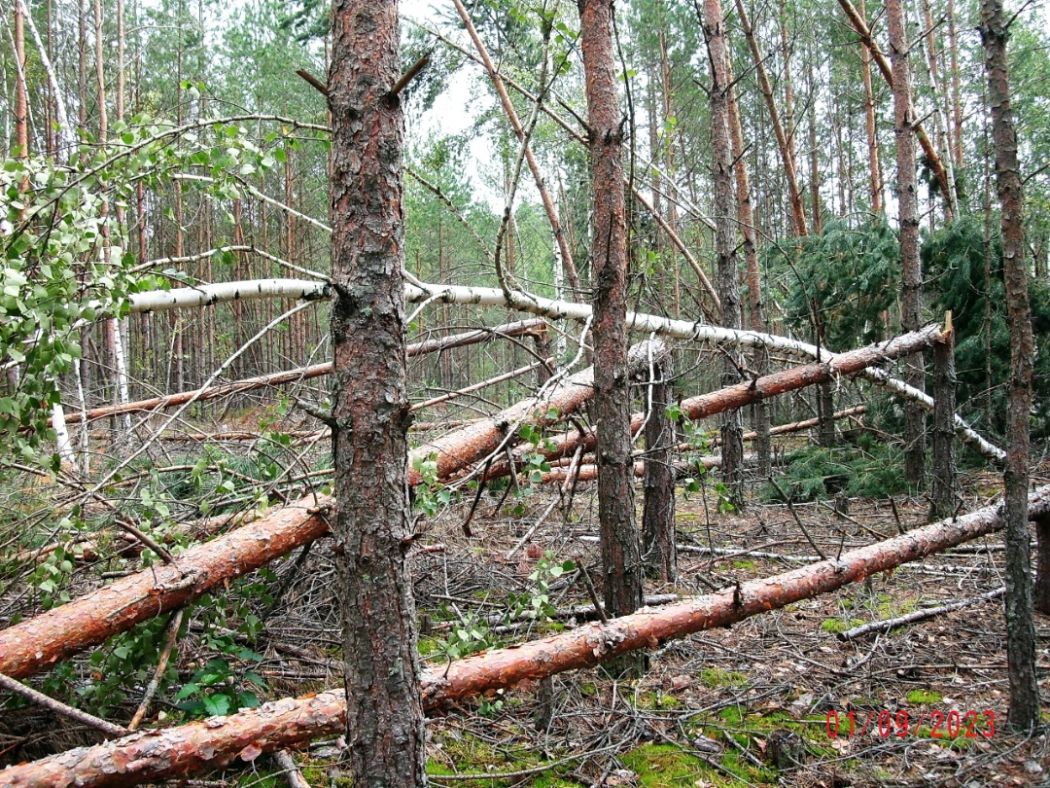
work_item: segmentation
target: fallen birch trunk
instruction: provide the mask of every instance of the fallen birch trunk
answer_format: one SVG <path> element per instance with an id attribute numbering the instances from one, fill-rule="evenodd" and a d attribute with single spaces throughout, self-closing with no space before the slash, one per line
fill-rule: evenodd
<path id="1" fill-rule="evenodd" d="M 580 465 L 576 473 L 572 474 L 569 468 L 559 467 L 543 473 L 539 479 L 540 483 L 549 483 L 562 482 L 574 474 L 577 482 L 593 481 L 597 479 L 598 466 L 592 462 Z M 691 462 L 682 462 L 674 463 L 674 469 L 677 477 L 681 478 L 696 473 L 699 464 L 708 470 L 721 466 L 721 456 L 703 456 Z M 634 463 L 634 476 L 641 478 L 645 475 L 645 461 L 639 460 Z M 755 464 L 756 455 L 750 454 L 743 457 L 744 464 Z"/>
<path id="2" fill-rule="evenodd" d="M 652 610 L 647 609 L 603 623 L 592 623 L 563 633 L 511 647 L 489 651 L 430 669 L 422 679 L 424 709 L 432 712 L 462 699 L 566 671 L 589 667 L 614 657 L 711 628 L 728 626 L 746 618 L 822 594 L 1002 528 L 1002 506 L 997 504 L 954 519 L 945 520 L 814 564 Z M 0 771 L 0 786 L 91 786 L 124 785 L 188 777 L 242 762 L 251 762 L 264 753 L 299 746 L 317 737 L 341 733 L 345 724 L 345 701 L 342 691 L 328 691 L 308 698 L 275 700 L 258 708 L 166 729 L 139 733 L 90 747 L 83 747 Z M 1029 511 L 1032 518 L 1050 514 L 1050 487 L 1042 487 L 1029 496 Z"/>
<path id="3" fill-rule="evenodd" d="M 192 400 L 199 402 L 268 387 L 296 383 L 330 374 L 332 370 L 332 362 L 326 362 L 300 368 L 262 375 L 206 388 L 176 393 L 144 400 L 100 407 L 82 412 L 70 412 L 64 417 L 67 424 L 79 423 L 127 413 L 159 410 L 179 406 Z M 498 336 L 509 337 L 534 334 L 544 329 L 545 323 L 540 317 L 506 324 L 487 329 L 479 329 L 411 344 L 406 349 L 407 356 L 412 357 L 483 342 Z"/>
<path id="4" fill-rule="evenodd" d="M 294 280 L 248 280 L 163 291 L 147 291 L 129 296 L 130 312 L 141 312 L 197 306 L 245 298 L 292 297 L 322 300 L 331 296 L 325 283 Z M 735 330 L 643 313 L 627 312 L 627 323 L 630 330 L 691 341 L 705 341 L 721 347 L 751 347 L 782 351 L 810 357 L 832 360 L 838 355 L 811 344 L 771 334 L 745 330 Z M 592 317 L 591 307 L 585 304 L 551 299 L 516 291 L 506 294 L 498 288 L 440 285 L 421 283 L 405 285 L 406 302 L 438 302 L 485 306 L 501 306 L 527 312 L 554 320 L 571 319 L 581 321 Z M 932 412 L 934 405 L 931 397 L 880 370 L 865 370 L 859 374 Z M 989 442 L 971 428 L 960 416 L 955 415 L 956 434 L 983 455 L 997 462 L 1005 462 L 1005 452 Z"/>

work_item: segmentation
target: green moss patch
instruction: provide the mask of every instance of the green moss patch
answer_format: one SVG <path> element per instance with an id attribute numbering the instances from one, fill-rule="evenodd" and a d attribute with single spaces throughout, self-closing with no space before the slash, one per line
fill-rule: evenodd
<path id="1" fill-rule="evenodd" d="M 518 772 L 543 766 L 546 761 L 527 748 L 521 747 L 498 748 L 471 734 L 450 732 L 439 735 L 437 741 L 441 749 L 431 748 L 432 755 L 427 764 L 427 772 L 434 777 L 467 774 L 479 776 L 475 779 L 457 780 L 456 784 L 465 788 L 493 788 L 521 784 L 521 777 L 500 779 L 499 772 Z M 571 768 L 571 764 L 563 764 L 545 772 L 537 772 L 531 784 L 535 786 L 546 786 L 573 785 L 563 780 L 564 774 Z M 493 773 L 492 777 L 481 777 L 487 773 Z"/>
<path id="2" fill-rule="evenodd" d="M 700 671 L 699 677 L 702 683 L 706 686 L 712 688 L 730 687 L 735 688 L 746 686 L 749 680 L 746 674 L 736 671 L 732 671 L 721 668 L 705 668 Z"/>
<path id="3" fill-rule="evenodd" d="M 906 698 L 907 702 L 911 705 L 920 705 L 940 703 L 943 699 L 942 693 L 931 690 L 916 690 L 908 691 Z"/>
<path id="4" fill-rule="evenodd" d="M 862 619 L 856 618 L 845 619 L 836 617 L 826 619 L 822 622 L 821 629 L 826 632 L 833 634 L 844 632 L 854 627 L 862 625 L 865 623 Z"/>

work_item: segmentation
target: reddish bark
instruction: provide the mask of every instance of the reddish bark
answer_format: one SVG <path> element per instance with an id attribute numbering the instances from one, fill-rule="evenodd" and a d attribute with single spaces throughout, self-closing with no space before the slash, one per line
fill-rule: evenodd
<path id="1" fill-rule="evenodd" d="M 419 695 L 419 664 L 414 596 L 406 552 L 414 537 L 406 476 L 411 409 L 407 387 L 404 292 L 403 153 L 404 117 L 396 86 L 400 77 L 398 0 L 334 0 L 332 7 L 332 50 L 327 95 L 332 121 L 329 191 L 332 222 L 332 278 L 336 296 L 331 313 L 334 372 L 332 392 L 332 449 L 335 471 L 336 516 L 332 530 L 336 545 L 333 558 L 339 580 L 344 683 L 347 700 L 344 759 L 355 786 L 408 786 L 425 784 L 426 737 Z"/>
<path id="2" fill-rule="evenodd" d="M 230 580 L 251 571 L 328 532 L 325 511 L 331 503 L 330 499 L 309 497 L 275 511 L 254 523 L 187 551 L 173 564 L 153 567 L 115 582 L 59 607 L 0 631 L 0 672 L 15 678 L 22 678 L 43 670 L 140 622 L 182 606 Z"/>
<path id="3" fill-rule="evenodd" d="M 1024 234 L 1024 196 L 1012 110 L 1007 45 L 1011 20 L 1007 22 L 1001 0 L 982 0 L 980 32 L 985 54 L 985 65 L 995 158 L 996 187 L 1001 209 L 1000 221 L 1003 252 L 1003 273 L 1011 347 L 1011 358 L 1006 436 L 1008 445 L 1004 477 L 1006 505 L 1006 591 L 1005 604 L 1010 695 L 1009 718 L 1012 727 L 1028 732 L 1040 723 L 1040 702 L 1036 660 L 1036 635 L 1033 619 L 1033 597 L 1027 509 L 1030 472 L 1030 423 L 1033 400 L 1033 360 L 1035 352 L 1029 297 L 1028 267 Z"/>
<path id="4" fill-rule="evenodd" d="M 623 125 L 618 90 L 619 66 L 614 53 L 613 38 L 614 9 L 612 0 L 578 0 L 580 19 L 580 40 L 588 110 L 589 148 L 592 175 L 593 219 L 591 262 L 594 291 L 594 416 L 597 427 L 598 503 L 605 609 L 614 616 L 629 613 L 641 605 L 643 592 L 639 537 L 635 525 L 632 476 L 628 352 L 626 310 L 628 265 L 623 161 Z"/>
<path id="5" fill-rule="evenodd" d="M 255 569 L 329 532 L 323 513 L 334 503 L 329 497 L 308 497 L 280 509 L 255 522 L 180 555 L 176 565 L 146 570 L 118 581 L 22 623 L 0 631 L 0 672 L 18 678 L 36 673 L 146 619 L 191 602 L 215 586 Z M 549 400 L 527 400 L 493 417 L 468 426 L 413 452 L 414 457 L 424 458 L 439 446 L 439 468 L 447 475 L 475 462 L 497 447 L 506 426 L 520 423 L 545 424 L 554 419 L 553 407 L 566 414 L 584 402 L 593 394 L 590 369 L 564 381 Z M 650 354 L 659 361 L 667 351 L 660 342 L 643 343 L 631 350 L 630 369 L 637 371 L 647 365 Z M 418 471 L 408 473 L 411 486 L 422 481 Z"/>
<path id="6" fill-rule="evenodd" d="M 466 426 L 413 449 L 410 455 L 409 483 L 414 485 L 422 482 L 422 474 L 416 465 L 432 456 L 437 462 L 436 476 L 444 478 L 495 451 L 506 438 L 507 429 L 517 429 L 523 422 L 546 427 L 576 410 L 594 394 L 593 369 L 589 368 L 559 382 L 548 396 L 530 398 L 514 405 L 493 416 Z M 513 443 L 517 437 L 509 436 L 509 443 Z"/>
<path id="7" fill-rule="evenodd" d="M 201 389 L 192 390 L 114 406 L 99 407 L 86 411 L 86 419 L 90 421 L 125 413 L 159 410 L 179 406 L 191 400 L 199 402 L 266 387 L 294 383 L 330 374 L 333 368 L 332 361 L 300 368 L 268 374 Z M 478 329 L 445 337 L 427 340 L 407 346 L 406 355 L 411 357 L 487 341 L 497 336 L 512 337 L 535 334 L 544 330 L 545 323 L 541 318 L 536 318 L 506 324 L 487 329 Z M 85 419 L 85 414 L 81 412 L 72 412 L 66 415 L 66 423 L 79 423 Z"/>
<path id="8" fill-rule="evenodd" d="M 822 594 L 996 531 L 1004 525 L 1002 504 L 910 531 L 903 535 L 847 552 L 841 556 L 681 602 L 586 626 L 512 647 L 485 652 L 427 671 L 422 682 L 423 705 L 429 712 L 463 699 L 573 669 L 585 668 L 633 651 L 658 648 L 663 642 L 708 629 L 726 627 L 740 620 Z M 0 771 L 0 785 L 93 786 L 124 785 L 191 776 L 239 762 L 250 762 L 265 752 L 298 745 L 343 730 L 345 709 L 342 692 L 334 691 L 299 699 L 282 699 L 251 710 L 158 731 L 139 733 L 90 747 L 84 747 Z M 1050 487 L 1042 487 L 1029 497 L 1029 512 L 1034 518 L 1050 514 Z"/>
<path id="9" fill-rule="evenodd" d="M 696 420 L 729 410 L 744 407 L 750 403 L 833 379 L 837 376 L 852 376 L 877 363 L 897 358 L 907 353 L 926 347 L 942 339 L 938 326 L 932 325 L 918 331 L 888 341 L 838 355 L 829 362 L 806 365 L 767 375 L 750 381 L 684 400 L 679 404 L 684 417 Z M 595 446 L 594 431 L 584 431 L 582 438 L 579 431 L 565 432 L 550 439 L 550 448 L 543 453 L 547 459 L 571 456 L 581 441 L 587 451 Z M 509 468 L 504 464 L 494 464 L 485 478 L 497 477 L 509 473 Z M 644 420 L 643 414 L 635 414 L 632 418 L 631 426 L 633 433 L 639 429 Z"/>

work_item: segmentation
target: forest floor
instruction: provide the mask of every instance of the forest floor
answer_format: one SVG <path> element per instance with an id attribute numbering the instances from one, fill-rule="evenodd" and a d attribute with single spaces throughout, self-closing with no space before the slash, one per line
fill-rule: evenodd
<path id="1" fill-rule="evenodd" d="M 1005 726 L 1008 694 L 1001 601 L 988 601 L 892 631 L 842 643 L 837 633 L 857 625 L 983 594 L 1003 585 L 1001 535 L 995 535 L 831 594 L 668 644 L 649 656 L 649 672 L 640 680 L 613 680 L 599 668 L 555 676 L 548 686 L 524 685 L 454 709 L 429 723 L 431 775 L 435 785 L 480 786 L 678 786 L 786 784 L 807 786 L 1044 784 L 1050 779 L 1050 745 L 1044 732 L 1030 738 L 1012 736 Z M 512 558 L 507 556 L 550 501 L 549 494 L 536 494 L 502 505 L 485 493 L 471 521 L 469 539 L 461 529 L 469 500 L 428 525 L 426 542 L 445 544 L 445 551 L 416 558 L 417 602 L 424 619 L 420 651 L 434 665 L 451 651 L 510 644 L 575 623 L 555 615 L 542 623 L 514 621 L 513 615 L 546 590 L 550 605 L 559 611 L 591 601 L 578 572 L 550 573 L 567 560 L 599 579 L 594 485 L 580 485 L 567 524 L 555 515 Z M 647 588 L 647 593 L 691 595 L 782 572 L 803 563 L 813 550 L 787 506 L 752 504 L 740 513 L 713 514 L 713 500 L 679 494 L 677 501 L 680 553 L 678 585 Z M 831 555 L 893 534 L 926 522 L 926 501 L 896 499 L 896 515 L 889 501 L 851 500 L 845 517 L 820 504 L 795 505 L 796 513 L 824 553 Z M 966 478 L 967 505 L 974 507 L 998 493 L 998 477 L 979 473 Z M 334 751 L 323 747 L 304 757 L 305 772 L 314 785 L 332 779 L 323 759 Z M 1037 618 L 1040 668 L 1050 670 L 1050 618 Z M 333 621 L 284 619 L 290 637 Z M 289 600 L 318 584 L 316 577 L 290 592 Z M 317 606 L 291 604 L 291 609 L 318 615 Z M 338 675 L 326 672 L 323 684 L 338 683 Z M 273 667 L 278 674 L 286 664 L 287 651 Z M 1050 696 L 1050 679 L 1043 679 L 1043 696 Z"/>
<path id="2" fill-rule="evenodd" d="M 1013 735 L 1006 726 L 1008 692 L 1001 601 L 986 601 L 932 619 L 844 642 L 837 635 L 850 627 L 993 591 L 1003 585 L 1002 535 L 993 535 L 835 592 L 667 644 L 649 655 L 649 670 L 641 680 L 615 680 L 600 669 L 572 672 L 462 704 L 427 722 L 430 773 L 434 784 L 462 786 L 955 785 L 1036 785 L 1050 781 L 1050 747 L 1045 730 L 1030 738 Z M 487 491 L 481 498 L 465 535 L 463 525 L 471 496 L 426 522 L 422 543 L 444 545 L 443 550 L 418 553 L 413 564 L 421 622 L 420 652 L 431 665 L 484 648 L 508 645 L 576 624 L 564 611 L 591 601 L 578 566 L 599 581 L 595 485 L 580 484 L 567 517 L 558 508 L 513 556 L 507 557 L 552 500 L 547 489 L 505 499 Z M 679 579 L 675 586 L 648 585 L 647 594 L 695 595 L 803 565 L 815 550 L 795 520 L 797 515 L 821 550 L 830 556 L 925 523 L 927 502 L 915 499 L 851 500 L 844 516 L 827 504 L 771 505 L 754 501 L 741 512 L 719 513 L 710 495 L 678 493 Z M 336 574 L 326 545 L 298 564 L 286 560 L 273 582 L 290 580 L 276 610 L 266 617 L 249 667 L 265 684 L 265 697 L 301 694 L 340 684 Z M 337 740 L 317 742 L 296 757 L 310 785 L 341 784 Z M 60 731 L 41 710 L 23 709 L 17 730 L 36 727 L 35 748 L 60 749 L 94 738 Z M 266 758 L 245 771 L 231 772 L 206 784 L 281 786 L 285 778 Z M 191 628 L 180 643 L 177 660 L 183 680 L 204 663 L 209 643 Z M 975 508 L 998 494 L 1000 477 L 982 472 L 965 477 L 966 509 Z M 1043 698 L 1050 694 L 1050 617 L 1036 617 Z M 172 693 L 160 703 L 169 724 L 181 716 Z M 1049 467 L 1038 480 L 1050 481 Z"/>

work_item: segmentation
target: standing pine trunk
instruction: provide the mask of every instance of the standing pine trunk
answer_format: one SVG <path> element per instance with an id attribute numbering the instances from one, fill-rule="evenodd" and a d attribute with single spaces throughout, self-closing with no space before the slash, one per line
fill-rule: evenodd
<path id="1" fill-rule="evenodd" d="M 724 33 L 720 0 L 703 0 L 701 22 L 708 51 L 712 82 L 709 91 L 715 203 L 717 207 L 715 240 L 719 297 L 722 305 L 722 326 L 735 329 L 740 327 L 740 307 L 734 223 L 735 196 L 733 191 L 729 109 L 729 81 L 727 71 L 727 50 Z M 739 505 L 743 500 L 743 449 L 742 430 L 739 411 L 726 411 L 721 418 L 722 474 L 733 502 Z M 723 361 L 722 387 L 739 383 L 742 359 L 736 349 L 728 351 Z"/>
<path id="2" fill-rule="evenodd" d="M 1008 61 L 1006 47 L 1009 34 L 1001 0 L 982 0 L 980 33 L 984 47 L 998 198 L 1000 202 L 1004 279 L 1011 344 L 1011 365 L 1007 422 L 1007 456 L 1004 477 L 1006 508 L 1005 536 L 1006 546 L 1006 592 L 1005 601 L 1008 668 L 1010 692 L 1009 721 L 1014 728 L 1031 731 L 1040 722 L 1040 706 L 1035 660 L 1036 655 L 1028 521 L 1029 452 L 1030 448 L 1029 424 L 1032 399 L 1034 346 L 1028 288 L 1028 272 L 1025 254 L 1023 187 L 1018 160 L 1016 135 L 1011 108 Z"/>
<path id="3" fill-rule="evenodd" d="M 808 235 L 808 228 L 802 196 L 797 173 L 792 130 L 790 139 L 782 121 L 777 108 L 772 86 L 765 65 L 765 57 L 759 49 L 756 37 L 742 0 L 736 0 L 736 6 L 742 29 L 745 35 L 753 60 L 759 87 L 770 116 L 786 180 L 795 236 L 800 237 Z M 788 116 L 788 122 L 793 124 L 793 119 Z"/>
<path id="4" fill-rule="evenodd" d="M 333 127 L 331 157 L 332 278 L 338 296 L 332 308 L 331 328 L 334 351 L 332 432 L 337 512 L 334 528 L 342 600 L 347 757 L 355 786 L 411 786 L 425 784 L 425 734 L 420 696 L 414 599 L 405 553 L 412 540 L 406 479 L 409 406 L 406 385 L 402 179 L 403 114 L 398 96 L 389 92 L 399 77 L 398 0 L 377 0 L 369 3 L 335 0 L 332 13 L 332 57 L 328 78 L 328 95 Z"/>
<path id="5" fill-rule="evenodd" d="M 761 291 L 761 277 L 757 249 L 757 238 L 742 128 L 735 90 L 731 88 L 728 94 L 728 113 L 735 180 L 737 216 L 742 237 L 746 268 L 750 329 L 766 334 L 767 330 Z M 767 478 L 771 470 L 771 446 L 769 406 L 761 400 L 752 405 L 752 427 L 755 433 L 755 451 L 757 455 L 759 478 Z M 767 348 L 759 347 L 754 350 L 753 363 L 756 376 L 767 374 L 769 367 L 769 354 Z M 727 74 L 731 84 L 733 80 L 731 60 L 727 60 Z"/>
<path id="6" fill-rule="evenodd" d="M 585 71 L 593 197 L 592 281 L 594 286 L 594 413 L 597 425 L 598 490 L 604 596 L 607 615 L 617 616 L 632 612 L 642 604 L 642 570 L 633 499 L 633 461 L 631 455 L 630 409 L 626 317 L 627 257 L 624 182 L 622 158 L 623 137 L 613 44 L 613 0 L 579 0 L 582 57 Z"/>
<path id="7" fill-rule="evenodd" d="M 882 183 L 876 120 L 875 104 L 871 73 L 871 54 L 867 47 L 862 42 L 860 46 L 865 109 L 865 124 L 867 139 L 869 168 L 870 172 L 870 193 L 871 213 L 877 216 L 883 212 Z M 866 23 L 867 18 L 864 0 L 860 0 L 859 11 Z"/>
<path id="8" fill-rule="evenodd" d="M 903 329 L 908 332 L 917 330 L 920 326 L 922 303 L 922 270 L 919 249 L 919 239 L 915 147 L 912 124 L 910 73 L 902 0 L 887 0 L 886 4 L 893 79 L 894 117 L 898 178 L 899 233 L 902 271 L 901 319 Z M 905 464 L 906 478 L 919 488 L 923 487 L 925 466 L 925 419 L 923 410 L 910 403 L 906 411 L 906 441 Z M 906 359 L 905 381 L 920 391 L 924 390 L 925 379 L 923 354 L 919 352 Z"/>

